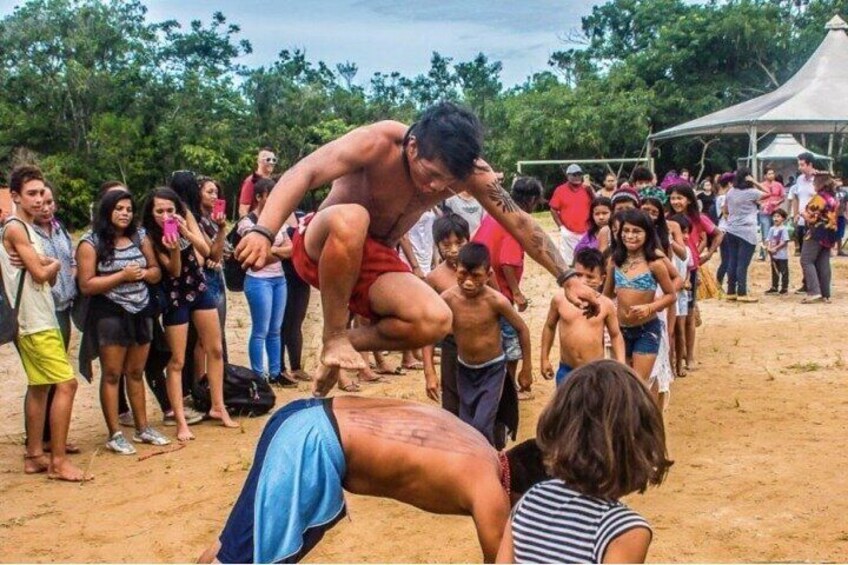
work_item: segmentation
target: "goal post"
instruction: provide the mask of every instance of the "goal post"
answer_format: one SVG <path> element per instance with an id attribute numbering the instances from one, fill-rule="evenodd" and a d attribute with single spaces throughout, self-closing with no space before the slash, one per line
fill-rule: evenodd
<path id="1" fill-rule="evenodd" d="M 560 165 L 572 164 L 573 163 L 580 165 L 590 165 L 606 167 L 615 164 L 626 165 L 631 164 L 635 165 L 642 164 L 647 164 L 650 170 L 654 172 L 654 158 L 641 158 L 599 159 L 579 159 L 557 160 L 521 160 L 517 162 L 517 172 L 521 175 L 526 167 Z"/>

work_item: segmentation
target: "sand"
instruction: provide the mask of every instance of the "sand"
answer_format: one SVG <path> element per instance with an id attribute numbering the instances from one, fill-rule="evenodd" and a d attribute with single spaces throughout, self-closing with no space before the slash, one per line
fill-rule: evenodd
<path id="1" fill-rule="evenodd" d="M 765 297 L 758 305 L 705 301 L 698 348 L 699 369 L 673 383 L 671 403 L 666 415 L 673 467 L 664 485 L 626 500 L 653 524 L 655 535 L 648 559 L 655 561 L 844 561 L 848 555 L 847 454 L 842 451 L 848 426 L 848 391 L 844 386 L 848 353 L 844 345 L 848 262 L 834 259 L 835 300 L 831 305 L 800 305 L 800 296 Z M 242 419 L 242 430 L 228 430 L 206 423 L 193 428 L 198 439 L 179 451 L 146 458 L 117 456 L 103 449 L 106 434 L 95 386 L 80 383 L 70 437 L 85 450 L 73 460 L 96 475 L 96 481 L 82 485 L 61 484 L 22 474 L 22 401 L 25 379 L 13 347 L 0 346 L 0 404 L 6 412 L 0 427 L 0 558 L 5 562 L 192 562 L 220 531 L 250 466 L 255 442 L 266 418 Z M 392 501 L 349 495 L 349 514 L 307 558 L 313 562 L 468 562 L 482 559 L 470 518 L 431 515 Z M 540 332 L 555 283 L 529 260 L 524 287 L 533 303 L 524 315 L 532 329 L 537 376 Z M 412 372 L 380 384 L 364 384 L 361 395 L 394 397 L 426 402 L 422 372 Z M 249 322 L 243 295 L 232 294 L 228 326 L 231 361 L 247 365 L 246 344 Z M 537 416 L 554 388 L 551 381 L 536 381 L 534 399 L 521 404 L 520 440 L 532 436 Z M 321 306 L 314 292 L 306 328 L 306 369 L 315 369 Z M 768 263 L 753 262 L 751 294 L 760 295 L 768 286 Z M 309 393 L 306 383 L 295 391 L 278 391 L 278 406 Z M 158 426 L 162 415 L 148 398 L 150 420 Z M 800 281 L 797 260 L 793 260 L 793 288 Z M 159 448 L 139 446 L 140 457 Z"/>

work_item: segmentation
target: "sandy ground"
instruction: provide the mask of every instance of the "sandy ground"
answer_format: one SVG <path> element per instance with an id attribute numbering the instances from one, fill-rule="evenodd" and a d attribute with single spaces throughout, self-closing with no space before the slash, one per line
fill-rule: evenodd
<path id="1" fill-rule="evenodd" d="M 799 297 L 768 297 L 754 305 L 704 301 L 698 352 L 701 369 L 674 383 L 667 418 L 671 455 L 676 462 L 664 486 L 626 500 L 652 522 L 656 535 L 648 558 L 653 561 L 845 561 L 848 555 L 847 453 L 843 449 L 848 423 L 848 391 L 844 386 L 848 351 L 844 347 L 848 261 L 834 261 L 836 288 L 833 305 L 801 306 Z M 139 461 L 137 457 L 120 457 L 102 450 L 105 433 L 95 387 L 82 382 L 79 388 L 71 436 L 85 451 L 74 459 L 97 476 L 95 482 L 80 486 L 54 483 L 41 476 L 22 475 L 22 400 L 25 379 L 12 347 L 0 347 L 0 401 L 6 416 L 0 423 L 0 558 L 4 562 L 175 562 L 193 561 L 221 528 L 245 478 L 265 418 L 242 420 L 242 430 L 229 431 L 206 423 L 194 428 L 197 439 L 184 449 Z M 316 562 L 462 562 L 481 560 L 472 524 L 469 518 L 431 515 L 391 501 L 348 496 L 350 518 L 341 522 L 307 559 Z M 532 303 L 525 317 L 532 327 L 535 364 L 541 328 L 555 283 L 530 261 L 524 285 Z M 246 364 L 246 337 L 250 326 L 242 294 L 232 295 L 227 335 L 233 362 Z M 382 384 L 364 385 L 362 394 L 426 401 L 422 373 L 414 372 Z M 536 399 L 522 403 L 520 439 L 532 436 L 537 416 L 554 388 L 552 382 L 536 383 Z M 306 326 L 307 368 L 315 369 L 320 314 L 315 293 Z M 767 289 L 768 264 L 752 264 L 753 295 Z M 278 392 L 278 406 L 309 393 L 307 384 L 297 391 Z M 149 398 L 151 420 L 157 424 L 162 417 Z M 796 259 L 792 273 L 794 289 L 800 280 Z M 143 445 L 138 455 L 153 453 L 156 449 Z"/>

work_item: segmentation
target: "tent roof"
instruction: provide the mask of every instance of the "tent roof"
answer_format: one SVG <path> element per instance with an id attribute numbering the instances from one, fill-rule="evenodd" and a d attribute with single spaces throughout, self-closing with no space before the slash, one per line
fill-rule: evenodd
<path id="1" fill-rule="evenodd" d="M 778 134 L 768 146 L 757 154 L 757 158 L 763 161 L 786 160 L 795 160 L 803 152 L 811 152 L 798 142 L 792 134 Z M 812 152 L 816 159 L 829 160 L 832 158 Z"/>
<path id="2" fill-rule="evenodd" d="M 826 26 L 828 32 L 820 46 L 798 72 L 785 83 L 772 92 L 683 124 L 659 132 L 651 136 L 654 141 L 685 136 L 719 134 L 746 134 L 751 126 L 756 126 L 761 134 L 769 130 L 791 133 L 824 133 L 841 131 L 848 127 L 848 74 L 848 24 L 836 15 Z"/>

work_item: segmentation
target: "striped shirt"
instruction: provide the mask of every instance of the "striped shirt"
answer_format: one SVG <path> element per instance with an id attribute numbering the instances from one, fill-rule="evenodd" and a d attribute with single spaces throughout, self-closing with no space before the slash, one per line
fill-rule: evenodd
<path id="1" fill-rule="evenodd" d="M 128 282 L 123 282 L 104 293 L 104 296 L 131 314 L 135 314 L 145 309 L 149 301 L 149 295 L 147 283 L 143 280 Z M 133 263 L 137 264 L 142 268 L 147 268 L 147 261 L 142 251 L 132 240 L 127 246 L 114 249 L 112 257 L 108 260 L 98 257 L 96 267 L 96 276 L 107 276 L 123 270 L 127 266 Z M 89 230 L 81 239 L 81 243 L 86 241 L 97 251 L 98 236 Z M 139 227 L 137 241 L 142 242 L 147 233 Z"/>
<path id="2" fill-rule="evenodd" d="M 563 481 L 555 479 L 537 484 L 528 491 L 514 508 L 512 519 L 512 529 L 515 563 L 601 563 L 609 543 L 622 534 L 636 527 L 651 528 L 643 518 L 620 502 L 604 500 L 584 495 L 567 487 Z"/>

